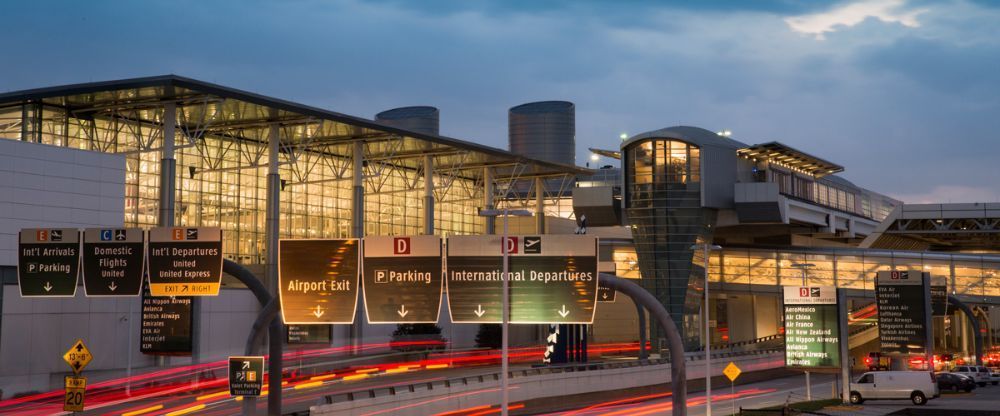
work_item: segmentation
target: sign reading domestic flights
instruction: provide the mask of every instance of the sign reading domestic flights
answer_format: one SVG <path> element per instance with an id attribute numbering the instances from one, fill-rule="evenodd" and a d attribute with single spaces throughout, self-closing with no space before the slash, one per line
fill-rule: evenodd
<path id="1" fill-rule="evenodd" d="M 784 286 L 785 352 L 785 366 L 792 368 L 837 368 L 840 364 L 840 332 L 836 288 L 831 286 L 806 287 Z"/>
<path id="2" fill-rule="evenodd" d="M 442 246 L 440 237 L 428 235 L 416 236 L 372 236 L 363 238 L 364 254 L 363 267 L 364 299 L 368 323 L 437 323 L 442 297 L 443 282 L 442 277 Z"/>
<path id="3" fill-rule="evenodd" d="M 881 353 L 887 354 L 926 354 L 928 323 L 926 305 L 929 294 L 929 288 L 924 278 L 926 273 L 918 271 L 879 271 L 876 280 L 876 299 Z"/>
<path id="4" fill-rule="evenodd" d="M 79 374 L 92 360 L 94 358 L 81 339 L 78 339 L 63 356 L 64 361 L 71 367 L 75 374 Z"/>
<path id="5" fill-rule="evenodd" d="M 79 233 L 77 229 L 60 228 L 56 229 L 22 229 L 19 234 L 18 259 L 18 278 L 21 297 L 71 297 L 75 295 L 80 262 Z"/>
<path id="6" fill-rule="evenodd" d="M 200 227 L 196 228 L 176 227 L 160 227 L 149 230 L 149 250 L 148 254 L 150 291 L 152 296 L 217 296 L 220 288 L 223 263 L 222 250 L 222 233 L 219 227 Z"/>
<path id="7" fill-rule="evenodd" d="M 229 359 L 229 390 L 231 396 L 260 396 L 263 384 L 264 356 L 231 356 Z"/>
<path id="8" fill-rule="evenodd" d="M 332 239 L 330 240 L 280 240 L 278 261 L 281 311 L 284 324 L 350 324 L 354 321 L 358 295 L 360 248 L 360 239 Z"/>
<path id="9" fill-rule="evenodd" d="M 85 294 L 89 296 L 140 296 L 145 268 L 144 234 L 143 230 L 137 228 L 123 229 L 110 229 L 92 228 L 84 230 L 82 263 Z"/>
<path id="10" fill-rule="evenodd" d="M 140 350 L 143 354 L 158 355 L 190 355 L 193 349 L 192 334 L 193 319 L 194 315 L 192 297 L 150 297 L 147 290 L 142 297 L 141 331 L 140 338 Z"/>
<path id="11" fill-rule="evenodd" d="M 617 290 L 600 285 L 599 284 L 598 291 L 597 301 L 600 302 L 611 303 L 615 303 Z"/>
<path id="12" fill-rule="evenodd" d="M 286 340 L 288 344 L 329 344 L 332 340 L 332 336 L 331 325 L 286 325 L 287 333 Z"/>
<path id="13" fill-rule="evenodd" d="M 509 236 L 506 241 L 509 257 L 510 322 L 524 324 L 567 323 L 588 324 L 593 322 L 598 286 L 597 237 L 584 235 L 542 235 L 538 236 Z M 501 235 L 453 236 L 447 240 L 447 277 L 449 310 L 453 323 L 500 323 L 502 319 L 502 256 Z"/>
<path id="14" fill-rule="evenodd" d="M 84 411 L 84 402 L 87 377 L 77 376 L 66 376 L 64 380 L 65 382 L 65 393 L 63 410 L 66 412 L 80 412 Z"/>

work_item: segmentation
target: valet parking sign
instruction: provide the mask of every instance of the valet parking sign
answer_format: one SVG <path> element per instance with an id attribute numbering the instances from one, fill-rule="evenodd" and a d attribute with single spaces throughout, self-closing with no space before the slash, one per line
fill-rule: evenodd
<path id="1" fill-rule="evenodd" d="M 506 241 L 509 257 L 510 324 L 537 324 L 560 323 L 588 324 L 593 322 L 598 286 L 597 237 L 584 235 L 531 235 L 525 236 L 509 236 Z M 449 310 L 453 323 L 500 323 L 502 298 L 502 256 L 501 235 L 453 236 L 447 240 L 447 277 Z"/>
<path id="2" fill-rule="evenodd" d="M 222 230 L 217 227 L 158 227 L 150 230 L 148 252 L 150 292 L 152 296 L 217 296 L 220 288 L 223 264 L 222 249 Z"/>
<path id="3" fill-rule="evenodd" d="M 795 368 L 834 368 L 840 366 L 840 331 L 836 288 L 832 286 L 804 287 L 785 286 L 784 291 L 784 305 L 786 356 L 786 367 Z"/>
<path id="4" fill-rule="evenodd" d="M 443 284 L 442 275 L 442 242 L 439 236 L 428 235 L 417 236 L 375 236 L 363 238 L 364 247 L 363 274 L 365 310 L 368 322 L 373 324 L 386 323 L 436 323 L 441 305 Z"/>

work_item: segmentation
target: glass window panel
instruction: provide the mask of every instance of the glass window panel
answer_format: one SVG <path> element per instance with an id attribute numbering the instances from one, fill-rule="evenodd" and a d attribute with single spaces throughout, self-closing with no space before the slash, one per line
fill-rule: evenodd
<path id="1" fill-rule="evenodd" d="M 749 277 L 751 284 L 766 285 L 777 285 L 777 267 L 778 263 L 773 252 L 769 251 L 763 251 L 751 250 L 748 253 L 749 269 L 750 276 Z"/>

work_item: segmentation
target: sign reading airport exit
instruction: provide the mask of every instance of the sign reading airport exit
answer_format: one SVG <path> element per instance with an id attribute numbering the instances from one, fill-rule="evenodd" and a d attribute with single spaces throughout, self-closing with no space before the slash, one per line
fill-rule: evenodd
<path id="1" fill-rule="evenodd" d="M 82 263 L 84 286 L 86 296 L 139 296 L 141 292 L 143 274 L 145 270 L 144 231 L 137 228 L 92 228 L 84 230 Z"/>
<path id="2" fill-rule="evenodd" d="M 55 229 L 22 229 L 19 234 L 18 257 L 18 279 L 21 297 L 73 297 L 76 292 L 80 260 L 79 233 L 77 229 L 59 228 Z"/>
<path id="3" fill-rule="evenodd" d="M 784 292 L 785 350 L 785 358 L 786 368 L 837 368 L 840 364 L 840 329 L 836 288 L 832 286 L 820 286 L 808 287 L 786 286 Z"/>
<path id="4" fill-rule="evenodd" d="M 373 236 L 363 238 L 363 293 L 368 323 L 437 323 L 441 304 L 443 284 L 442 275 L 442 242 L 440 237 L 428 235 L 416 236 Z"/>
<path id="5" fill-rule="evenodd" d="M 285 324 L 353 324 L 357 304 L 360 266 L 360 239 L 331 239 L 329 240 L 280 240 L 278 252 L 278 275 L 282 318 Z"/>
<path id="6" fill-rule="evenodd" d="M 587 324 L 593 323 L 598 287 L 597 237 L 584 235 L 507 236 L 506 242 L 509 255 L 510 323 L 519 324 L 574 323 Z M 501 235 L 469 236 L 449 236 L 447 243 L 447 288 L 449 310 L 453 323 L 500 323 L 502 295 L 502 256 Z"/>
<path id="7" fill-rule="evenodd" d="M 150 292 L 152 296 L 217 296 L 220 288 L 223 264 L 222 249 L 222 230 L 217 227 L 158 227 L 150 230 L 148 252 Z"/>

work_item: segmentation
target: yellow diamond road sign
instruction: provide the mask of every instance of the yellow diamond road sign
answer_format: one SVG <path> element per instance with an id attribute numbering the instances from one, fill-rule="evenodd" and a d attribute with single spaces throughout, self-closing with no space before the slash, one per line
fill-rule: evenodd
<path id="1" fill-rule="evenodd" d="M 63 358 L 70 366 L 77 375 L 92 361 L 93 357 L 89 350 L 87 349 L 82 340 L 78 339 L 68 351 L 64 354 Z"/>
<path id="2" fill-rule="evenodd" d="M 733 383 L 737 377 L 741 374 L 741 370 L 736 366 L 734 362 L 730 362 L 728 366 L 723 370 L 723 374 Z"/>

